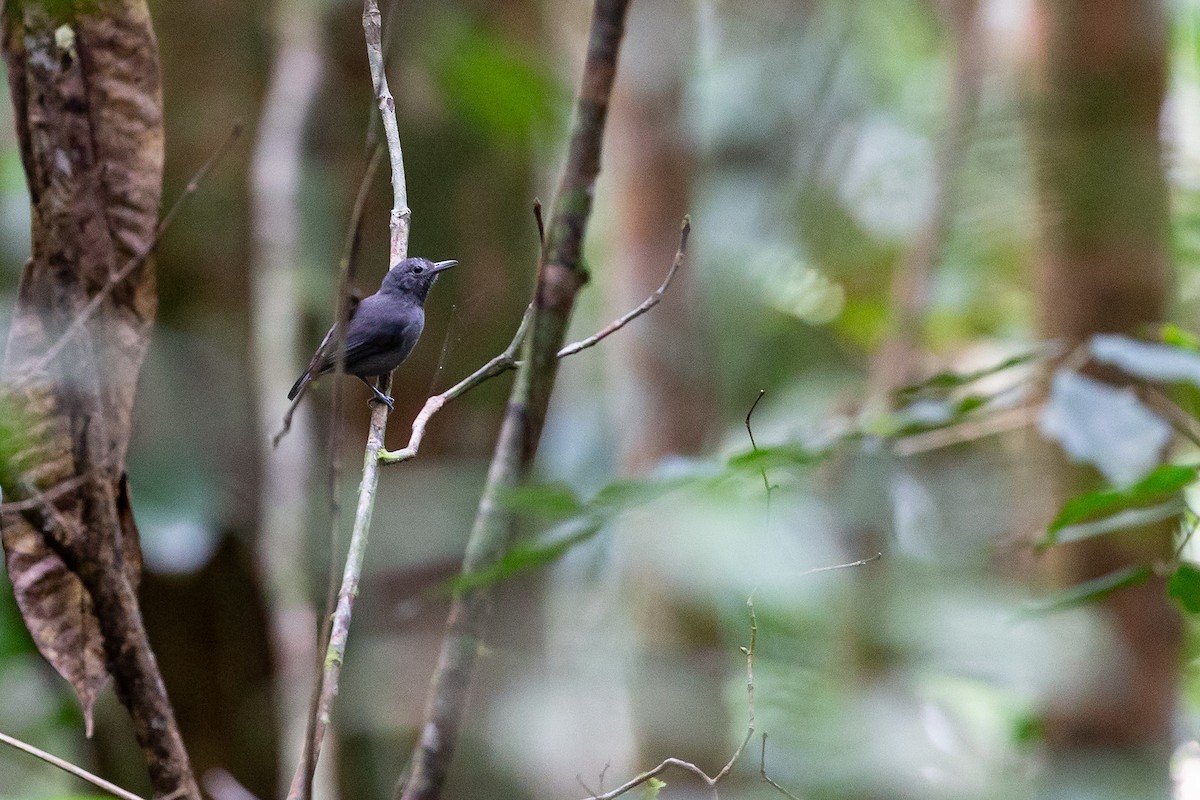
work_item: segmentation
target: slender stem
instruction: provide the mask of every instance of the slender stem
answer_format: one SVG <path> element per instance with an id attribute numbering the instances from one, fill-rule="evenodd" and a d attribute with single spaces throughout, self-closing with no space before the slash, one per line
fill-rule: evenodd
<path id="1" fill-rule="evenodd" d="M 802 577 L 820 573 L 864 566 L 882 558 L 882 553 L 878 552 L 871 556 L 851 562 L 813 568 L 800 573 L 797 577 Z"/>
<path id="2" fill-rule="evenodd" d="M 687 244 L 691 229 L 690 218 L 685 217 L 681 229 L 680 244 L 672 264 L 662 284 L 640 305 L 591 336 L 562 348 L 556 353 L 559 358 L 568 356 L 595 345 L 633 320 L 644 314 L 660 302 L 678 270 L 682 265 L 686 256 Z"/>
<path id="3" fill-rule="evenodd" d="M 383 56 L 381 14 L 376 0 L 364 0 L 363 25 L 371 74 L 389 153 L 394 200 L 389 223 L 390 231 L 390 256 L 389 267 L 406 258 L 411 220 L 411 212 L 408 206 L 406 180 L 394 99 L 388 84 Z"/>
<path id="4" fill-rule="evenodd" d="M 466 378 L 441 394 L 430 397 L 414 420 L 409 444 L 401 450 L 380 452 L 380 457 L 384 464 L 401 463 L 417 456 L 429 420 L 450 401 L 462 395 L 486 381 L 521 365 L 517 355 L 528 331 L 534 308 L 530 306 L 523 318 L 512 341 L 505 351 L 488 362 Z M 685 219 L 682 227 L 680 246 L 664 280 L 658 289 L 639 305 L 591 336 L 559 349 L 556 357 L 560 359 L 573 355 L 598 343 L 659 304 L 685 259 L 691 221 Z M 535 208 L 541 230 L 540 203 Z"/>
<path id="5" fill-rule="evenodd" d="M 399 463 L 414 458 L 417 454 L 429 421 L 447 402 L 460 396 L 488 380 L 514 368 L 517 364 L 516 355 L 527 333 L 532 314 L 532 307 L 525 313 L 511 342 L 504 352 L 492 359 L 460 382 L 443 392 L 428 399 L 412 424 L 410 440 L 406 447 L 395 451 L 382 450 L 379 455 L 381 462 L 387 464 Z"/>
<path id="6" fill-rule="evenodd" d="M 786 789 L 769 776 L 766 770 L 765 757 L 766 749 L 767 733 L 764 731 L 761 736 L 761 740 L 762 744 L 760 758 L 760 768 L 759 770 L 761 779 L 767 783 L 783 795 L 791 800 L 801 800 L 797 796 Z"/>
<path id="7" fill-rule="evenodd" d="M 522 345 L 522 362 L 512 389 L 464 558 L 463 572 L 466 576 L 489 568 L 507 548 L 515 532 L 516 514 L 499 501 L 503 493 L 523 481 L 535 456 L 556 375 L 558 358 L 577 293 L 586 279 L 582 266 L 583 244 L 599 172 L 604 130 L 629 0 L 595 0 L 583 73 L 576 99 L 567 156 L 543 244 L 528 335 Z M 413 751 L 409 778 L 397 786 L 395 796 L 403 800 L 436 800 L 440 798 L 457 742 L 474 665 L 484 637 L 491 600 L 487 585 L 458 590 L 453 599 L 446 630 L 428 696 L 419 740 Z"/>
<path id="8" fill-rule="evenodd" d="M 375 423 L 381 417 L 386 421 L 387 408 L 381 403 L 375 403 L 363 464 L 363 473 L 351 539 L 324 658 L 319 690 L 310 723 L 309 755 L 299 765 L 288 798 L 311 796 L 311 784 L 323 740 L 329 724 L 333 700 L 338 691 L 341 668 L 344 661 L 354 603 L 357 596 L 377 487 L 379 464 L 378 452 L 382 447 L 383 425 Z"/>
<path id="9" fill-rule="evenodd" d="M 382 450 L 389 410 L 385 404 L 373 402 L 371 420 L 364 455 L 364 467 L 358 495 L 358 502 L 343 574 L 331 625 L 314 705 L 311 710 L 309 722 L 310 736 L 287 795 L 290 800 L 311 798 L 312 781 L 324 737 L 329 724 L 333 700 L 337 693 L 354 604 L 358 591 L 378 482 L 379 454 Z M 382 120 L 392 173 L 393 201 L 390 223 L 389 267 L 406 257 L 411 214 L 408 206 L 404 166 L 394 102 L 385 73 L 382 43 L 381 16 L 377 0 L 365 0 L 362 20 L 369 67 Z M 390 388 L 391 378 L 389 374 L 380 379 L 380 390 L 386 394 Z"/>
<path id="10" fill-rule="evenodd" d="M 0 742 L 22 751 L 58 768 L 107 792 L 124 800 L 145 800 L 139 796 L 89 772 L 78 766 L 27 743 L 0 732 Z"/>

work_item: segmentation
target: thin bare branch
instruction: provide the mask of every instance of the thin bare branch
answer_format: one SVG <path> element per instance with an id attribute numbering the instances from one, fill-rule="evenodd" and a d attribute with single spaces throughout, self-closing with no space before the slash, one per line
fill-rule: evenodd
<path id="1" fill-rule="evenodd" d="M 308 728 L 311 733 L 288 793 L 288 800 L 309 799 L 312 794 L 312 781 L 325 733 L 328 727 L 333 700 L 337 693 L 354 604 L 357 596 L 378 483 L 379 455 L 383 448 L 389 409 L 384 403 L 372 402 L 372 415 L 364 454 L 363 471 L 347 556 L 330 628 L 314 703 L 311 709 Z M 381 15 L 377 0 L 365 0 L 362 21 L 371 77 L 382 120 L 390 163 L 393 200 L 390 222 L 389 268 L 404 259 L 407 253 L 411 214 L 408 204 L 403 158 L 394 101 L 386 77 L 382 44 Z M 379 379 L 379 389 L 386 394 L 390 389 L 391 375 Z"/>
<path id="2" fill-rule="evenodd" d="M 746 415 L 744 423 L 752 446 L 752 451 L 757 453 L 758 449 L 752 429 L 751 420 L 754 412 L 765 395 L 766 389 L 760 389 L 759 393 L 753 402 Z M 764 485 L 766 495 L 767 515 L 767 523 L 768 529 L 770 524 L 770 516 L 772 493 L 776 487 L 770 484 L 765 468 L 760 466 L 760 472 Z"/>
<path id="3" fill-rule="evenodd" d="M 1176 404 L 1169 396 L 1156 386 L 1147 384 L 1139 387 L 1137 392 L 1139 396 L 1151 409 L 1160 413 L 1177 432 L 1195 445 L 1200 446 L 1200 423 Z"/>
<path id="4" fill-rule="evenodd" d="M 0 733 L 0 742 L 22 751 L 39 759 L 124 800 L 144 800 L 143 798 L 54 755 L 6 734 Z"/>
<path id="5" fill-rule="evenodd" d="M 71 339 L 79 333 L 111 293 L 149 258 L 185 204 L 198 190 L 203 181 L 225 155 L 242 132 L 242 123 L 236 122 L 230 132 L 209 158 L 192 177 L 184 189 L 160 222 L 149 242 L 136 253 L 116 272 L 108 280 L 75 317 L 61 336 L 27 372 L 33 374 L 43 372 L 54 361 Z"/>
<path id="6" fill-rule="evenodd" d="M 607 793 L 592 796 L 587 800 L 611 800 L 632 790 L 663 773 L 672 767 L 684 770 L 691 773 L 711 788 L 714 784 L 714 780 L 695 764 L 675 758 L 667 758 L 654 768 L 638 775 L 626 783 Z"/>
<path id="7" fill-rule="evenodd" d="M 677 758 L 667 758 L 655 767 L 636 776 L 610 792 L 590 795 L 588 800 L 611 800 L 636 788 L 673 767 L 690 772 L 716 793 L 717 785 L 728 776 L 744 752 L 755 731 L 755 704 L 754 659 L 758 630 L 756 614 L 752 596 L 746 599 L 750 621 L 750 641 L 748 646 L 741 648 L 746 657 L 747 695 L 747 731 L 745 737 L 719 772 L 710 776 L 694 764 Z M 807 575 L 819 572 L 861 566 L 881 558 L 881 553 L 855 562 L 813 569 L 801 574 Z M 793 800 L 800 800 L 769 778 L 765 771 L 765 731 L 763 737 L 763 761 L 760 765 L 760 772 L 764 780 Z"/>
<path id="8" fill-rule="evenodd" d="M 1041 410 L 1040 404 L 1011 408 L 959 424 L 907 436 L 895 442 L 892 449 L 896 455 L 903 457 L 956 445 L 1023 428 L 1033 424 L 1037 419 Z"/>
<path id="9" fill-rule="evenodd" d="M 515 511 L 498 502 L 501 493 L 522 483 L 531 469 L 554 388 L 558 360 L 578 291 L 584 285 L 583 246 L 600 169 L 605 125 L 630 0 L 595 0 L 589 25 L 588 46 L 568 138 L 567 153 L 552 208 L 535 286 L 529 334 L 522 346 L 522 366 L 513 384 L 462 563 L 464 576 L 488 570 L 509 547 L 517 529 Z M 393 796 L 399 800 L 435 800 L 440 799 L 459 738 L 469 688 L 491 609 L 490 586 L 477 585 L 454 592 L 435 671 L 430 681 L 421 733 L 412 753 L 412 770 L 407 782 L 398 785 Z"/>
<path id="10" fill-rule="evenodd" d="M 406 447 L 395 451 L 382 450 L 379 455 L 380 462 L 387 464 L 398 463 L 412 459 L 417 455 L 429 420 L 449 401 L 462 395 L 491 378 L 515 368 L 517 363 L 516 356 L 528 330 L 533 308 L 529 308 L 524 315 L 512 340 L 504 352 L 489 361 L 466 378 L 445 391 L 428 399 L 412 424 L 410 440 Z"/>
<path id="11" fill-rule="evenodd" d="M 535 198 L 533 206 L 533 212 L 537 225 L 539 240 L 539 254 L 544 247 L 545 243 L 545 229 L 542 210 L 542 205 L 539 199 Z"/>
<path id="12" fill-rule="evenodd" d="M 765 757 L 767 734 L 764 730 L 761 737 L 762 745 L 760 759 L 760 775 L 762 779 L 790 800 L 800 800 L 800 798 L 783 787 L 770 777 L 767 773 L 765 763 Z"/>
<path id="13" fill-rule="evenodd" d="M 505 351 L 488 362 L 454 386 L 442 393 L 429 398 L 414 420 L 409 443 L 406 447 L 393 451 L 382 450 L 379 457 L 384 464 L 394 464 L 409 460 L 417 455 L 429 420 L 449 402 L 490 379 L 520 366 L 517 356 L 531 320 L 532 305 L 526 312 L 512 341 Z M 564 358 L 589 348 L 622 328 L 632 320 L 648 312 L 661 301 L 686 255 L 686 244 L 690 229 L 690 220 L 684 219 L 680 247 L 664 281 L 643 303 L 588 338 L 567 346 L 558 351 L 557 358 Z M 534 211 L 541 229 L 541 203 L 535 200 Z"/>
<path id="14" fill-rule="evenodd" d="M 746 414 L 744 424 L 754 452 L 758 451 L 751 424 L 752 415 L 765 395 L 766 389 L 761 389 Z"/>
<path id="15" fill-rule="evenodd" d="M 608 336 L 622 328 L 633 320 L 649 311 L 660 302 L 678 270 L 682 265 L 686 256 L 687 244 L 691 228 L 690 218 L 686 216 L 682 222 L 679 247 L 672 264 L 663 282 L 658 289 L 637 307 L 611 323 L 603 329 L 583 340 L 567 345 L 558 351 L 557 358 L 563 358 L 595 345 Z"/>
<path id="16" fill-rule="evenodd" d="M 750 618 L 750 641 L 748 646 L 741 648 L 746 657 L 747 690 L 748 702 L 748 722 L 745 737 L 719 772 L 710 776 L 695 764 L 678 758 L 667 758 L 655 767 L 636 776 L 620 786 L 606 793 L 590 795 L 589 800 L 611 800 L 632 790 L 672 768 L 677 768 L 690 772 L 716 793 L 717 785 L 729 775 L 733 767 L 740 758 L 753 735 L 755 730 L 754 683 L 753 662 L 757 640 L 757 620 L 753 604 L 753 596 L 747 599 Z M 585 785 L 585 790 L 591 791 Z"/>
<path id="17" fill-rule="evenodd" d="M 383 123 L 390 163 L 394 202 L 389 221 L 390 233 L 389 268 L 403 260 L 407 255 L 411 213 L 408 205 L 405 172 L 394 99 L 389 87 L 386 74 L 382 41 L 381 14 L 377 0 L 364 0 L 363 25 L 369 65 L 377 103 Z"/>
<path id="18" fill-rule="evenodd" d="M 882 558 L 882 553 L 878 552 L 874 555 L 866 558 L 851 562 L 813 568 L 801 573 L 798 577 L 802 577 L 825 572 L 852 568 L 864 566 Z"/>

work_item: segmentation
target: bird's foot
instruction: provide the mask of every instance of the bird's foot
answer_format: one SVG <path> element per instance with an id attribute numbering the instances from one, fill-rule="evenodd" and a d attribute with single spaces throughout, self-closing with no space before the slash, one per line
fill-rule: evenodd
<path id="1" fill-rule="evenodd" d="M 394 399 L 391 397 L 383 393 L 374 387 L 371 387 L 374 393 L 374 397 L 368 402 L 380 402 L 387 406 L 390 410 L 394 410 Z"/>

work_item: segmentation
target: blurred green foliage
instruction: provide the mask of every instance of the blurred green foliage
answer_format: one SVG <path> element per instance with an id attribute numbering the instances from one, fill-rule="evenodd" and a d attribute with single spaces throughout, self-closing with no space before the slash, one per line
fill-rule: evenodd
<path id="1" fill-rule="evenodd" d="M 1047 352 L 1035 342 L 1033 268 L 1037 218 L 1017 41 L 993 48 L 920 335 L 932 378 L 898 392 L 893 413 L 859 418 L 865 363 L 893 329 L 889 283 L 929 215 L 932 163 L 944 122 L 952 46 L 928 1 L 704 3 L 653 13 L 699 15 L 695 52 L 661 52 L 680 71 L 677 152 L 689 154 L 695 296 L 666 296 L 703 320 L 712 342 L 702 365 L 718 387 L 703 399 L 719 421 L 702 457 L 665 463 L 647 476 L 614 478 L 617 446 L 629 421 L 605 347 L 566 363 L 537 482 L 501 499 L 527 515 L 527 535 L 494 569 L 465 580 L 497 584 L 500 631 L 485 661 L 465 747 L 472 754 L 452 797 L 562 796 L 612 760 L 609 782 L 648 757 L 634 750 L 640 710 L 726 754 L 745 732 L 746 597 L 753 594 L 759 627 L 755 666 L 758 726 L 771 732 L 766 764 L 774 778 L 807 798 L 991 799 L 1036 797 L 1044 704 L 1092 678 L 1088 663 L 1108 634 L 1089 604 L 1160 570 L 1181 607 L 1197 614 L 1200 580 L 1186 516 L 1175 563 L 1133 567 L 1045 596 L 998 575 L 992 564 L 1012 556 L 1011 529 L 1025 525 L 1028 455 L 1010 444 L 973 440 L 901 457 L 896 444 L 933 431 L 955 432 L 1018 405 Z M 584 4 L 400 5 L 390 55 L 408 162 L 415 251 L 463 261 L 431 300 L 427 339 L 398 377 L 401 420 L 433 385 L 443 385 L 504 348 L 526 302 L 537 252 L 529 202 L 552 191 L 580 39 L 567 18 Z M 225 535 L 253 542 L 259 424 L 253 417 L 246 277 L 250 263 L 245 152 L 227 183 L 211 182 L 158 254 L 163 314 L 139 398 L 137 435 L 130 457 L 136 507 L 152 571 L 197 570 Z M 419 463 L 385 475 L 361 607 L 383 609 L 352 637 L 342 726 L 376 782 L 353 797 L 389 794 L 422 687 L 394 682 L 426 674 L 443 593 L 420 590 L 453 585 L 441 563 L 456 563 L 503 405 L 503 380 L 442 413 Z M 235 115 L 256 119 L 271 50 L 269 22 L 260 7 L 207 0 L 186 8 L 157 8 L 166 63 L 170 187 L 179 187 Z M 306 280 L 305 327 L 318 338 L 328 324 L 333 267 L 361 169 L 370 100 L 353 3 L 328 6 L 325 87 L 308 124 L 300 265 Z M 0 703 L 0 728 L 110 766 L 120 760 L 82 743 L 71 703 L 37 661 L 8 592 L 0 603 L 0 682 L 22 695 Z M 1182 442 L 1172 462 L 1131 485 L 1089 492 L 1037 519 L 1052 519 L 1045 544 L 1124 531 L 1158 512 L 1176 515 L 1196 490 L 1195 448 Z M 1194 314 L 1200 307 L 1200 204 L 1187 116 L 1170 126 L 1173 254 L 1180 281 L 1175 321 L 1160 337 L 1172 348 L 1198 350 Z M 0 314 L 8 314 L 28 247 L 28 204 L 7 102 L 0 153 Z M 1200 14 L 1193 3 L 1172 4 L 1172 108 L 1187 110 L 1200 92 Z M 586 335 L 619 313 L 607 283 L 618 221 L 600 212 L 587 253 L 597 284 L 584 295 L 577 325 Z M 358 284 L 367 288 L 379 277 L 389 198 L 384 176 L 370 198 Z M 0 793 L 61 795 L 61 778 L 0 753 Z M 1190 617 L 1181 732 L 1200 735 L 1200 623 Z M 359 394 L 349 394 L 345 463 L 358 463 L 364 417 Z M 1181 381 L 1168 390 L 1182 412 L 1200 419 L 1200 389 Z M 753 743 L 734 776 L 748 797 L 758 784 Z M 758 387 L 767 388 L 751 448 L 742 421 Z M 18 445 L 19 418 L 0 412 L 0 450 Z M 1097 776 L 1078 778 L 1077 794 L 1121 796 Z M 668 360 L 666 344 L 642 339 L 636 323 L 619 335 Z M 717 694 L 672 693 L 716 674 Z M 315 487 L 312 529 L 324 531 L 324 489 Z M 845 570 L 809 572 L 883 552 L 881 561 Z M 668 799 L 685 781 L 666 776 L 671 785 L 646 790 Z M 698 723 L 714 707 L 725 727 Z"/>
<path id="2" fill-rule="evenodd" d="M 449 18 L 421 50 L 430 55 L 438 88 L 461 123 L 472 127 L 476 133 L 494 144 L 525 148 L 536 134 L 546 135 L 560 122 L 565 100 L 569 99 L 560 83 L 552 79 L 539 51 L 524 47 L 496 30 L 482 25 L 473 25 L 461 19 Z"/>

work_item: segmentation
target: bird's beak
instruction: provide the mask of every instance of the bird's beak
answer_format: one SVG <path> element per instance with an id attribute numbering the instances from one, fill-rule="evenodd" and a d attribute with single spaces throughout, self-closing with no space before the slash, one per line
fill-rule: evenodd
<path id="1" fill-rule="evenodd" d="M 437 262 L 433 265 L 432 272 L 437 273 L 446 270 L 455 266 L 459 263 L 455 260 L 447 260 L 445 261 Z"/>

